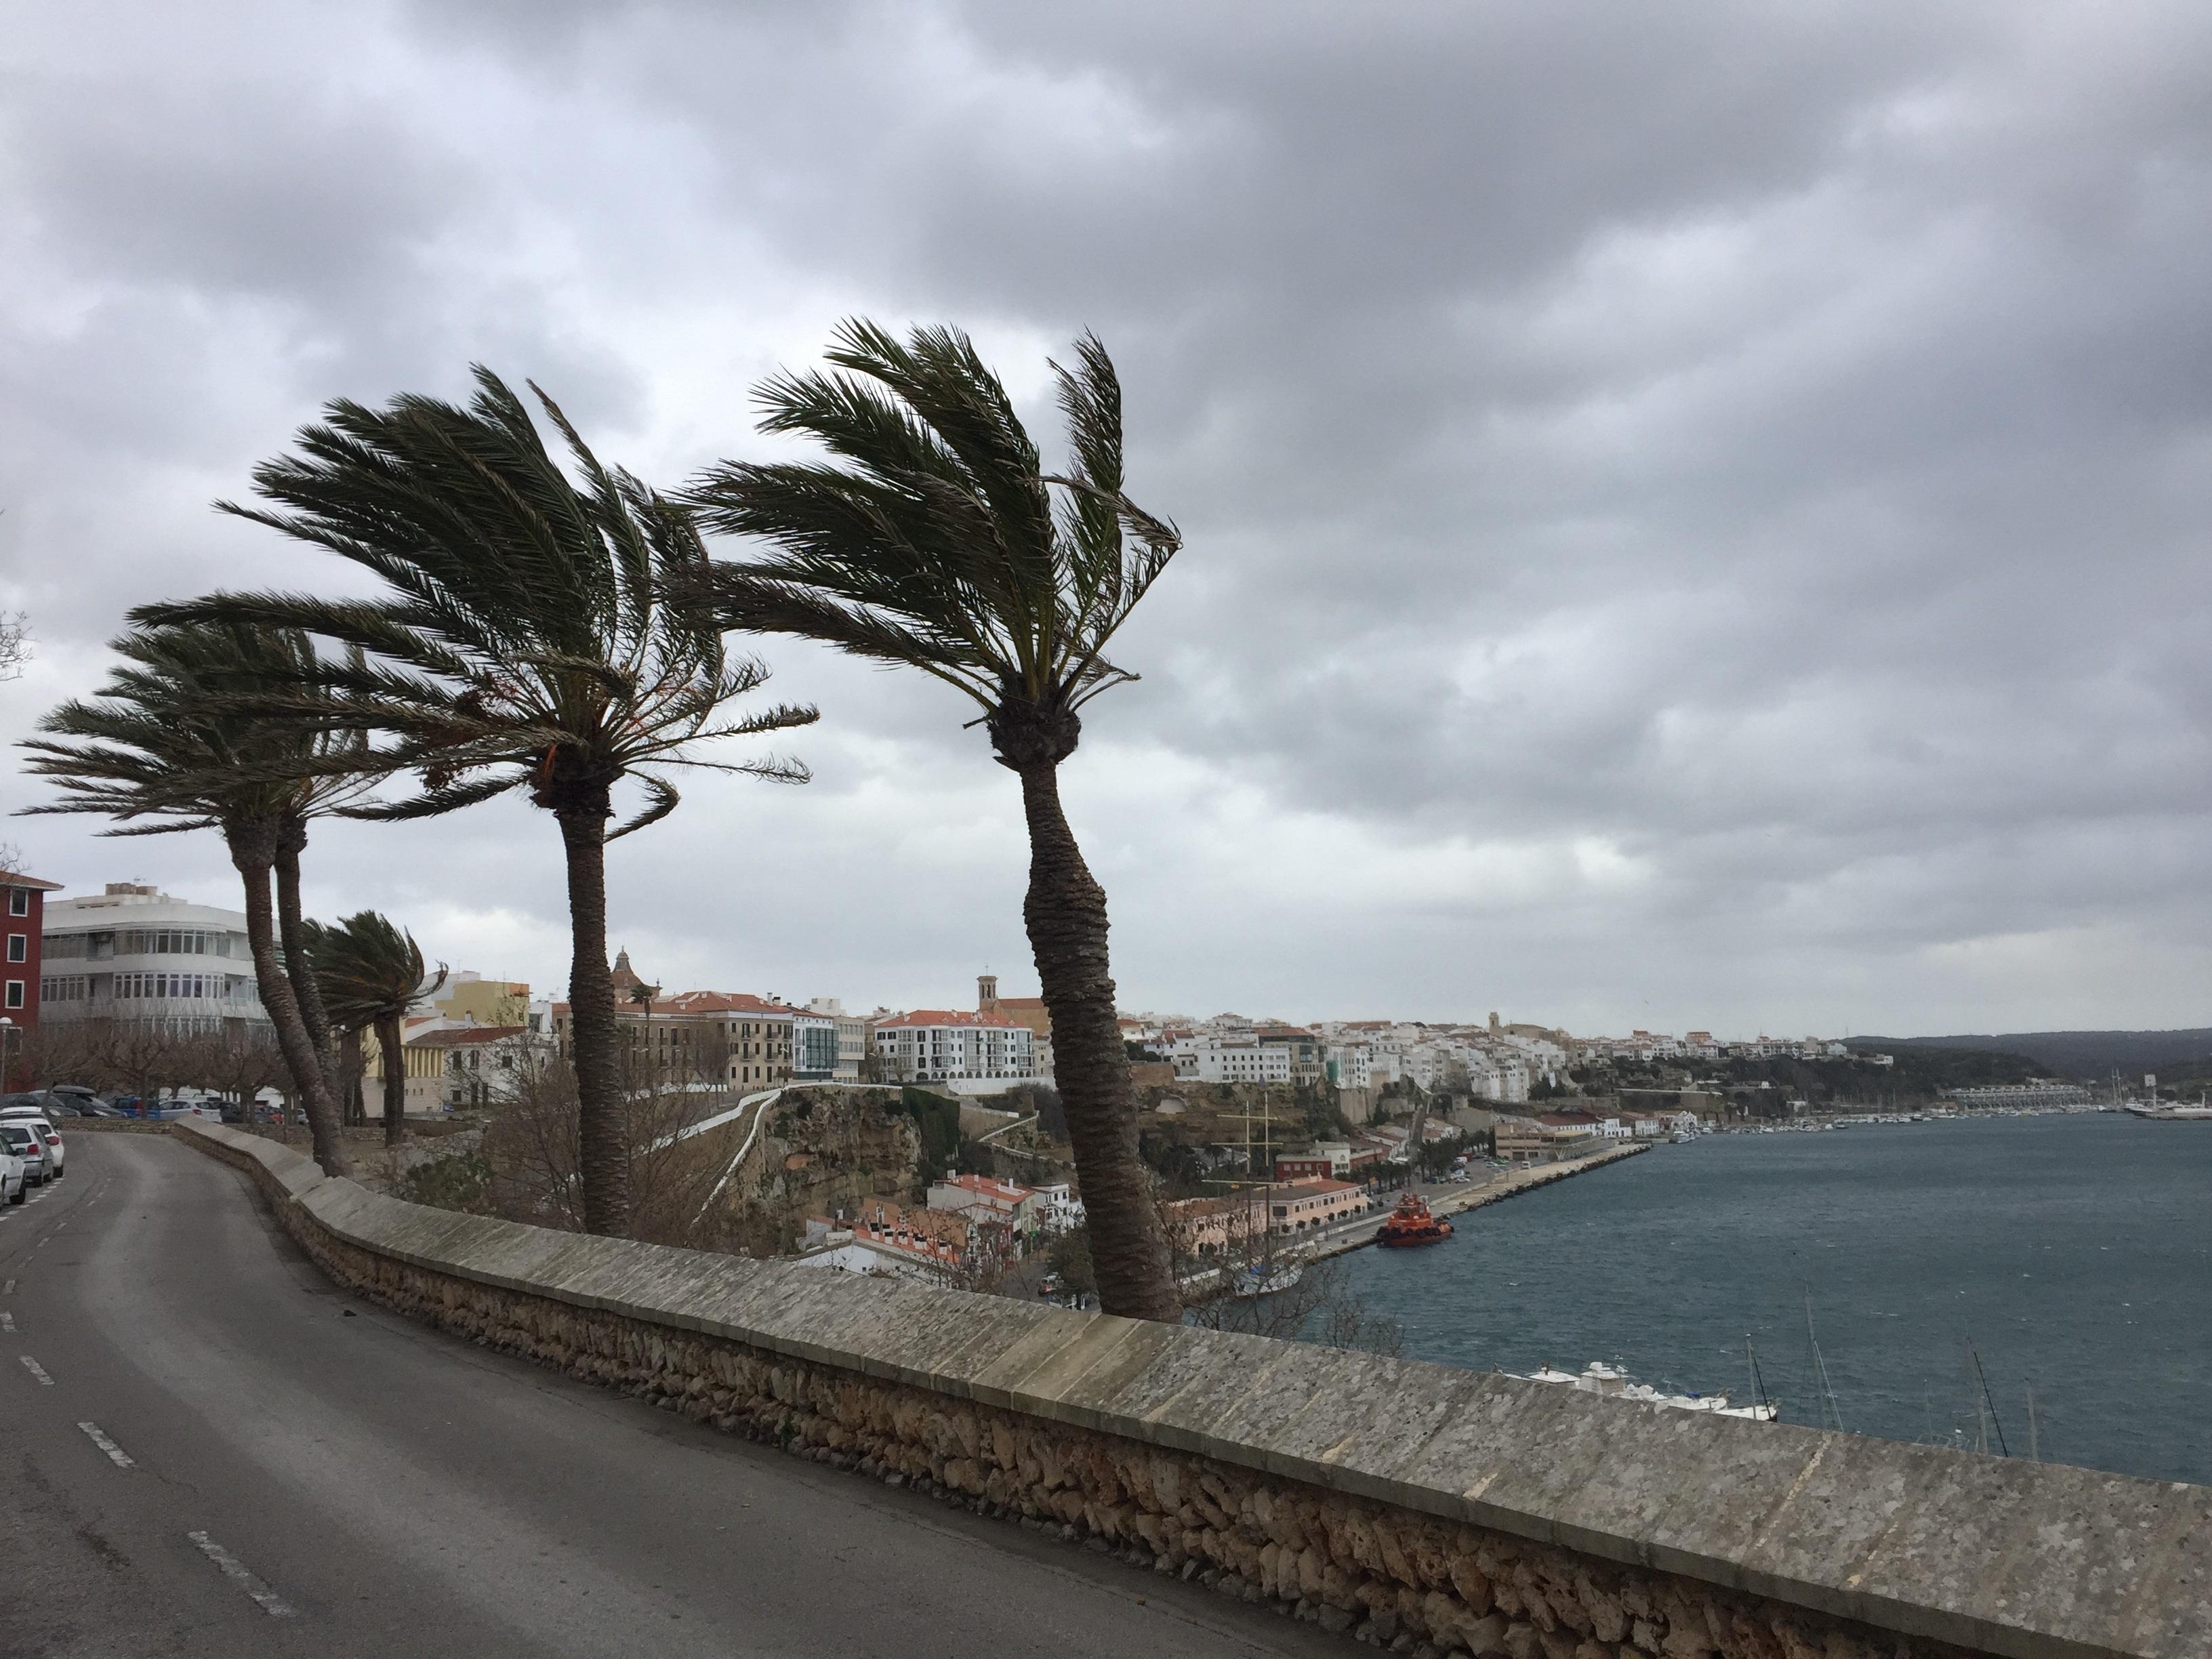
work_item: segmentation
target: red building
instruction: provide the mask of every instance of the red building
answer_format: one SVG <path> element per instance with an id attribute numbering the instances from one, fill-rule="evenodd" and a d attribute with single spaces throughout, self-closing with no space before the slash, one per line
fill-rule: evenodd
<path id="1" fill-rule="evenodd" d="M 37 1025 L 40 1006 L 40 983 L 44 896 L 61 884 L 0 870 L 0 1015 L 8 1024 L 0 1026 L 0 1087 L 19 1087 L 14 1075 L 21 1042 Z"/>

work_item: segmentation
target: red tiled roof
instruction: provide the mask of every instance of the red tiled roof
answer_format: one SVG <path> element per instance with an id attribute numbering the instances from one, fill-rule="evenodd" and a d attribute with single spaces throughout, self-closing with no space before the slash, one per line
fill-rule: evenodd
<path id="1" fill-rule="evenodd" d="M 700 990 L 677 994 L 657 1003 L 657 1011 L 677 1014 L 730 1013 L 790 1017 L 807 1011 L 776 1003 L 750 994 Z"/>
<path id="2" fill-rule="evenodd" d="M 527 1028 L 516 1026 L 479 1026 L 452 1028 L 419 1033 L 404 1040 L 409 1047 L 457 1047 L 493 1042 L 523 1035 Z"/>

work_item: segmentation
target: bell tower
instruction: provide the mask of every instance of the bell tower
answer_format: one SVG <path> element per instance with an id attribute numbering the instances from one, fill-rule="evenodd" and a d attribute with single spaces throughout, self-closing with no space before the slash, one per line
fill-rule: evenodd
<path id="1" fill-rule="evenodd" d="M 978 1013 L 988 1014 L 995 1012 L 998 1001 L 998 982 L 995 975 L 988 973 L 978 975 Z"/>

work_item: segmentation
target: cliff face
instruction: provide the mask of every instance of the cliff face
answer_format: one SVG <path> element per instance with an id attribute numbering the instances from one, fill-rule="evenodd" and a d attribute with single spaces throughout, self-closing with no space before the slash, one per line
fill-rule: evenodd
<path id="1" fill-rule="evenodd" d="M 808 1215 L 851 1214 L 861 1200 L 878 1195 L 904 1204 L 919 1194 L 921 1139 L 918 1124 L 902 1107 L 899 1089 L 877 1091 L 793 1089 L 775 1107 L 746 1192 L 732 1196 L 756 1206 L 786 1239 L 797 1238 Z"/>

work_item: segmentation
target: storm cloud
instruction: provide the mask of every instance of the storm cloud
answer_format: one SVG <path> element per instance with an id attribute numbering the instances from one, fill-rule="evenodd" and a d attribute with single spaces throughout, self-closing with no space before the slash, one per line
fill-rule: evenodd
<path id="1" fill-rule="evenodd" d="M 96 681 L 125 608 L 219 585 L 343 585 L 337 565 L 208 511 L 329 397 L 462 392 L 471 360 L 545 384 L 607 455 L 671 485 L 714 457 L 763 455 L 748 388 L 775 367 L 812 362 L 842 315 L 968 326 L 1051 439 L 1045 360 L 1086 326 L 1106 339 L 1126 382 L 1134 495 L 1181 523 L 1188 547 L 1116 647 L 1144 679 L 1096 703 L 1065 788 L 1113 908 L 1124 1004 L 1200 1012 L 1537 1018 L 1579 1030 L 1908 1030 L 2202 1024 L 2211 981 L 2204 566 L 2212 495 L 2212 14 L 2185 5 L 1441 8 L 1421 5 L 27 6 L 0 50 L 1 606 L 33 614 L 39 658 L 0 697 L 0 738 Z M 957 1006 L 984 965 L 1027 986 L 1016 793 L 950 692 L 774 641 L 775 691 L 821 704 L 805 789 L 714 781 L 611 860 L 616 936 L 663 983 Z M 424 825 L 325 827 L 308 855 L 314 906 L 390 909 L 452 963 L 558 987 L 566 975 L 556 834 L 518 803 Z M 77 888 L 134 874 L 214 898 L 232 878 L 208 837 L 101 843 L 89 822 L 34 817 L 6 828 L 34 872 Z"/>

